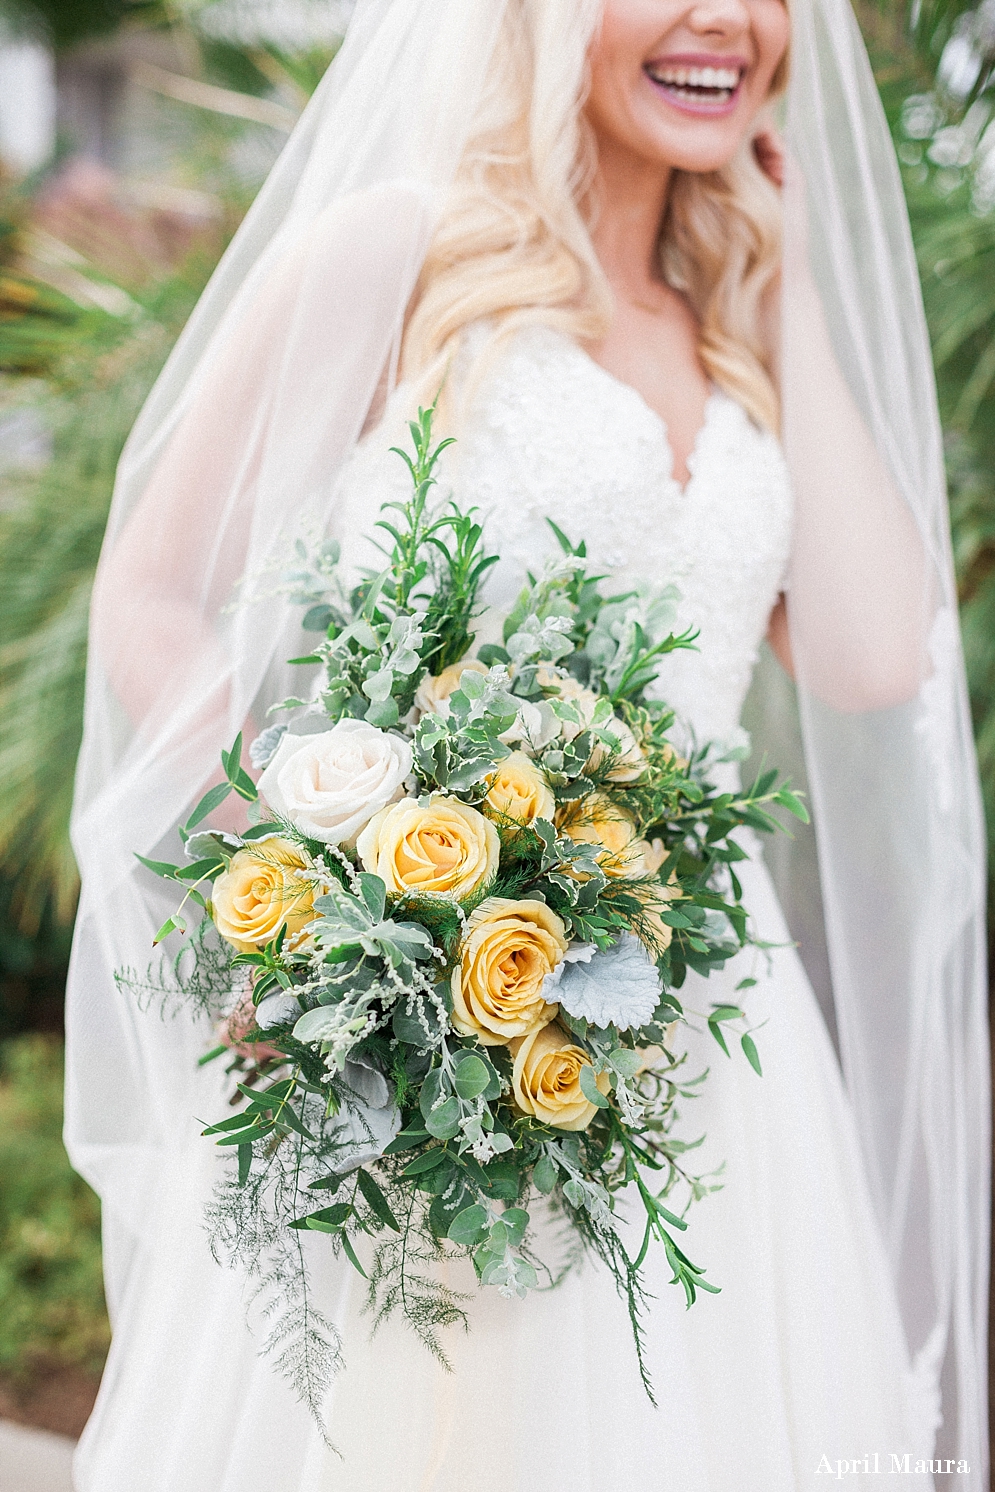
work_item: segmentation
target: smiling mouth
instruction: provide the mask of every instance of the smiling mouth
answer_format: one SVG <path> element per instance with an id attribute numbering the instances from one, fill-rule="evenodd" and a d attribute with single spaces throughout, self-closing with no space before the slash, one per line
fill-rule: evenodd
<path id="1" fill-rule="evenodd" d="M 675 103 L 708 108 L 720 108 L 733 102 L 746 69 L 739 66 L 695 65 L 684 63 L 647 63 L 644 70 L 650 80 Z"/>

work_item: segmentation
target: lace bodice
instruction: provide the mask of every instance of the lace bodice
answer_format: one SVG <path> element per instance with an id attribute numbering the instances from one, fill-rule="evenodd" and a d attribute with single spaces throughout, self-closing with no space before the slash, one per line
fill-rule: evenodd
<path id="1" fill-rule="evenodd" d="M 714 390 L 689 463 L 690 480 L 683 488 L 673 476 L 673 460 L 664 423 L 635 390 L 607 373 L 572 341 L 545 327 L 520 331 L 489 368 L 475 393 L 457 444 L 443 454 L 439 477 L 462 504 L 477 504 L 484 516 L 488 547 L 502 556 L 490 575 L 485 599 L 501 612 L 509 610 L 529 571 L 559 550 L 545 519 L 550 518 L 574 541 L 585 538 L 597 573 L 611 571 L 621 590 L 638 581 L 679 588 L 678 624 L 700 629 L 699 652 L 682 651 L 663 659 L 659 691 L 702 740 L 733 736 L 769 616 L 783 579 L 790 543 L 791 501 L 784 459 L 776 439 L 759 431 L 731 398 Z M 364 439 L 341 478 L 333 528 L 348 568 L 378 563 L 367 540 L 380 502 L 407 492 L 405 468 L 386 448 L 397 441 L 394 423 L 400 399 L 379 428 Z"/>

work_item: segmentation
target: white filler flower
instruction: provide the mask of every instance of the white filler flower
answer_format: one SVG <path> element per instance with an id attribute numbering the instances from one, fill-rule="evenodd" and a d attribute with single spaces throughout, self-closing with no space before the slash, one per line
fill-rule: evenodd
<path id="1" fill-rule="evenodd" d="M 308 736 L 285 735 L 257 785 L 268 806 L 311 838 L 330 844 L 351 844 L 376 812 L 404 795 L 404 780 L 412 769 L 412 748 L 405 740 L 360 720 L 342 719 L 330 731 Z"/>
<path id="2" fill-rule="evenodd" d="M 586 1020 L 596 1027 L 604 1028 L 611 1024 L 622 1030 L 639 1028 L 651 1020 L 661 995 L 660 976 L 652 959 L 638 938 L 626 932 L 609 950 L 595 952 L 587 962 L 564 962 L 558 982 L 550 998 L 555 998 L 569 1015 Z"/>

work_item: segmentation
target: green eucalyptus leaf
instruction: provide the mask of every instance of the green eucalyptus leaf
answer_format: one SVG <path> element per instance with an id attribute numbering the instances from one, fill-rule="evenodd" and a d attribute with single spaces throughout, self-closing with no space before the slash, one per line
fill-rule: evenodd
<path id="1" fill-rule="evenodd" d="M 579 1079 L 581 1089 L 590 1102 L 601 1108 L 609 1108 L 609 1101 L 597 1086 L 593 1067 L 588 1064 L 580 1066 Z"/>
<path id="2" fill-rule="evenodd" d="M 396 701 L 392 698 L 371 702 L 365 713 L 365 718 L 369 723 L 382 729 L 390 729 L 398 724 L 399 718 L 399 711 Z"/>
<path id="3" fill-rule="evenodd" d="M 439 1166 L 448 1158 L 445 1150 L 439 1147 L 434 1147 L 415 1158 L 407 1165 L 402 1173 L 406 1177 L 412 1177 L 421 1175 Z"/>
<path id="4" fill-rule="evenodd" d="M 751 1065 L 758 1075 L 762 1076 L 762 1070 L 759 1055 L 755 1043 L 749 1033 L 744 1033 L 741 1037 L 741 1046 L 744 1053 Z"/>
<path id="5" fill-rule="evenodd" d="M 460 1098 L 470 1101 L 484 1093 L 490 1085 L 492 1078 L 492 1072 L 480 1057 L 472 1052 L 459 1063 L 454 1078 L 454 1085 Z"/>
<path id="6" fill-rule="evenodd" d="M 545 1153 L 533 1167 L 532 1180 L 538 1191 L 546 1195 L 552 1192 L 558 1179 L 559 1169 L 555 1162 Z"/>
<path id="7" fill-rule="evenodd" d="M 449 1191 L 458 1174 L 452 1157 L 448 1152 L 443 1151 L 444 1163 L 413 1179 L 416 1188 L 433 1195 L 437 1195 Z"/>
<path id="8" fill-rule="evenodd" d="M 426 1121 L 430 1114 L 443 1096 L 446 1080 L 441 1068 L 435 1068 L 425 1077 L 419 1096 L 419 1107 L 423 1117 Z"/>
<path id="9" fill-rule="evenodd" d="M 396 1232 L 402 1231 L 383 1191 L 371 1175 L 365 1169 L 359 1169 L 356 1174 L 359 1188 L 368 1204 L 379 1219 Z"/>
<path id="10" fill-rule="evenodd" d="M 496 1200 L 517 1201 L 520 1189 L 521 1180 L 519 1171 L 512 1163 L 503 1161 L 491 1161 L 483 1169 L 484 1182 L 482 1188 L 488 1196 Z"/>
<path id="11" fill-rule="evenodd" d="M 622 1048 L 617 1048 L 609 1054 L 608 1062 L 612 1070 L 624 1079 L 633 1079 L 637 1074 L 642 1064 L 643 1059 L 638 1052 Z"/>
<path id="12" fill-rule="evenodd" d="M 477 657 L 479 661 L 489 668 L 495 664 L 502 664 L 507 665 L 511 661 L 510 656 L 504 648 L 496 644 L 485 644 L 478 649 Z"/>
<path id="13" fill-rule="evenodd" d="M 460 1119 L 460 1105 L 457 1097 L 451 1097 L 425 1116 L 426 1129 L 436 1138 L 446 1140 L 453 1138 L 459 1129 Z"/>
<path id="14" fill-rule="evenodd" d="M 462 1210 L 451 1223 L 448 1232 L 448 1237 L 455 1243 L 471 1247 L 477 1245 L 485 1234 L 487 1222 L 487 1211 L 483 1206 L 476 1204 Z"/>
<path id="15" fill-rule="evenodd" d="M 508 1239 L 510 1246 L 516 1247 L 521 1243 L 530 1220 L 529 1213 L 521 1208 L 509 1208 L 504 1211 L 501 1220 L 508 1230 Z"/>

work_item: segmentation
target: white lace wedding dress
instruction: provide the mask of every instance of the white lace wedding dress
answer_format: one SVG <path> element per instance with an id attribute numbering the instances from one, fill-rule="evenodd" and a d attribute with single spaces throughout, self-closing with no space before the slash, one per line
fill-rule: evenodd
<path id="1" fill-rule="evenodd" d="M 687 1309 L 658 1248 L 645 1265 L 654 1302 L 646 1325 L 647 1358 L 660 1407 L 651 1407 L 640 1385 L 626 1311 L 601 1267 L 589 1263 L 555 1289 L 518 1302 L 476 1290 L 468 1267 L 449 1276 L 471 1292 L 470 1331 L 449 1333 L 453 1374 L 443 1371 L 398 1320 L 370 1340 L 362 1279 L 310 1238 L 319 1298 L 343 1330 L 347 1363 L 327 1399 L 327 1422 L 339 1455 L 329 1454 L 292 1392 L 257 1353 L 263 1325 L 245 1330 L 240 1277 L 213 1264 L 200 1214 L 218 1162 L 195 1132 L 161 1183 L 160 1247 L 137 1261 L 118 1313 L 128 1319 L 127 1337 L 155 1344 L 141 1363 L 111 1357 L 98 1409 L 78 1456 L 79 1486 L 88 1492 L 547 1492 L 785 1492 L 826 1486 L 845 1459 L 847 1486 L 877 1486 L 893 1455 L 929 1456 L 927 1427 L 914 1403 L 903 1339 L 836 1057 L 761 861 L 743 870 L 744 896 L 761 937 L 779 946 L 768 959 L 749 950 L 706 983 L 692 976 L 681 995 L 690 1010 L 728 998 L 745 975 L 759 980 L 747 997 L 765 1069 L 759 1078 L 738 1052 L 728 1061 L 707 1035 L 690 1034 L 690 1071 L 712 1067 L 701 1097 L 685 1109 L 684 1133 L 708 1136 L 694 1160 L 704 1172 L 725 1164 L 724 1186 L 692 1208 L 685 1248 L 722 1290 Z M 488 592 L 495 607 L 509 606 L 527 569 L 557 548 L 544 519 L 587 542 L 597 570 L 681 588 L 680 621 L 700 628 L 700 649 L 666 659 L 662 689 L 702 738 L 733 736 L 790 547 L 791 501 L 780 447 L 722 393 L 712 393 L 683 489 L 674 478 L 665 426 L 638 395 L 553 331 L 521 332 L 485 376 L 458 445 L 449 452 L 444 480 L 486 513 L 488 542 L 503 555 Z M 405 490 L 402 463 L 384 452 L 399 431 L 381 429 L 364 441 L 343 478 L 335 528 L 349 564 L 377 563 L 365 539 L 381 501 Z M 901 1484 L 923 1492 L 933 1481 L 913 1472 Z M 203 1119 L 217 1094 L 205 1085 Z"/>

